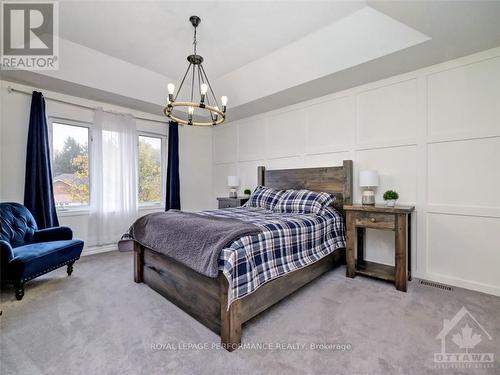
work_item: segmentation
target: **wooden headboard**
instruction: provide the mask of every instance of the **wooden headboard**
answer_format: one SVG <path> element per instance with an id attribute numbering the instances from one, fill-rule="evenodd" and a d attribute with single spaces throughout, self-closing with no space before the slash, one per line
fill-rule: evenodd
<path id="1" fill-rule="evenodd" d="M 343 204 L 352 204 L 353 194 L 353 164 L 352 160 L 343 160 L 343 166 L 277 170 L 268 170 L 263 166 L 258 166 L 258 184 L 276 189 L 306 189 L 319 192 L 325 192 L 333 194 L 336 198 L 332 205 L 337 209 L 343 211 Z"/>

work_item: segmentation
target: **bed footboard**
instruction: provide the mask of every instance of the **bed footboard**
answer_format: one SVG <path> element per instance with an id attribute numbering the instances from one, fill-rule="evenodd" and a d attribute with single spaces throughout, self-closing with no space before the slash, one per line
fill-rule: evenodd
<path id="1" fill-rule="evenodd" d="M 238 348 L 241 342 L 242 324 L 251 319 L 290 294 L 294 292 L 339 264 L 345 264 L 345 249 L 340 249 L 311 265 L 280 277 L 267 283 L 251 294 L 239 300 L 233 301 L 228 310 L 227 306 L 228 296 L 228 282 L 221 272 L 216 279 L 209 278 L 194 271 L 180 263 L 166 256 L 143 247 L 134 240 L 134 281 L 138 283 L 144 282 L 153 289 L 221 337 L 221 343 L 226 350 L 232 351 Z"/>
<path id="2" fill-rule="evenodd" d="M 221 338 L 221 343 L 225 349 L 231 352 L 232 351 L 238 348 L 241 342 L 242 321 L 241 308 L 241 304 L 244 299 L 233 301 L 228 310 L 227 306 L 228 300 L 228 289 L 229 285 L 227 279 L 220 273 L 219 273 L 221 305 L 221 330 L 220 334 Z"/>

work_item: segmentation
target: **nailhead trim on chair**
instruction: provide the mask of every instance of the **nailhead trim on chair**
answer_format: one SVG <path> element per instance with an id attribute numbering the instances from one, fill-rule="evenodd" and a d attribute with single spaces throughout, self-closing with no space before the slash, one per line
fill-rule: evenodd
<path id="1" fill-rule="evenodd" d="M 30 280 L 35 278 L 39 276 L 61 267 L 65 265 L 75 261 L 79 259 L 81 257 L 78 257 L 74 258 L 64 262 L 45 270 L 38 273 L 28 278 L 25 278 L 21 280 L 19 280 L 23 283 Z M 6 280 L 6 282 L 13 283 L 15 282 L 11 280 Z"/>

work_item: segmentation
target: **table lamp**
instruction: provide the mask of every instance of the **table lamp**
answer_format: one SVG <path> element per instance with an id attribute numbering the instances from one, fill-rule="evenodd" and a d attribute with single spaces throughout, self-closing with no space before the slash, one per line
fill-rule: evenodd
<path id="1" fill-rule="evenodd" d="M 366 170 L 360 172 L 359 177 L 359 186 L 363 189 L 362 198 L 362 205 L 375 205 L 375 191 L 374 193 L 375 188 L 379 186 L 379 179 L 378 172 L 374 170 Z"/>
<path id="2" fill-rule="evenodd" d="M 239 185 L 239 178 L 236 176 L 228 176 L 227 180 L 227 184 L 230 189 L 229 193 L 229 197 L 232 198 L 236 198 L 237 196 L 237 188 Z"/>

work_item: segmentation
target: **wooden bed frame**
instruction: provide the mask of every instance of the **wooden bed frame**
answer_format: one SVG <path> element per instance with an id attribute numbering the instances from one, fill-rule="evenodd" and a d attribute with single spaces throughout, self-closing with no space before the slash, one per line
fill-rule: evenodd
<path id="1" fill-rule="evenodd" d="M 220 271 L 217 278 L 210 278 L 200 274 L 169 257 L 146 248 L 134 241 L 134 282 L 145 283 L 220 336 L 222 346 L 231 352 L 240 345 L 242 324 L 339 264 L 345 264 L 345 249 L 339 249 L 311 265 L 287 274 L 268 282 L 251 294 L 234 302 L 227 308 L 228 281 Z M 280 170 L 267 170 L 263 167 L 258 167 L 258 184 L 277 189 L 305 189 L 328 192 L 335 195 L 334 207 L 342 211 L 344 204 L 352 204 L 352 160 L 345 160 L 343 166 L 335 167 Z"/>

